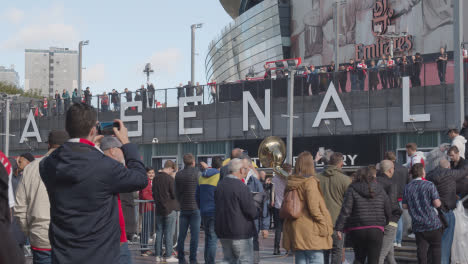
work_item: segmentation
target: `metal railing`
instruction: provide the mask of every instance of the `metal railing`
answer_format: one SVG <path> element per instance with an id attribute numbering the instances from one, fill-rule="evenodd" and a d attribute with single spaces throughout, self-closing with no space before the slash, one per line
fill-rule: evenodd
<path id="1" fill-rule="evenodd" d="M 175 88 L 158 89 L 153 92 L 141 89 L 133 92 L 123 93 L 108 93 L 83 97 L 81 101 L 89 104 L 96 108 L 99 112 L 120 111 L 121 102 L 142 101 L 143 109 L 160 109 L 178 106 L 179 98 L 186 97 L 201 96 L 199 101 L 186 103 L 189 105 L 202 105 L 242 100 L 242 91 L 250 91 L 255 98 L 263 98 L 265 89 L 271 89 L 272 97 L 287 97 L 287 76 L 286 78 L 246 80 L 230 83 L 212 84 L 196 86 L 183 86 Z M 309 74 L 299 71 L 295 77 L 295 96 L 314 96 L 324 93 L 332 82 L 339 93 L 346 93 L 362 91 L 372 91 L 402 87 L 402 77 L 409 76 L 411 87 L 441 85 L 437 63 L 429 62 L 416 67 L 412 64 L 381 68 L 377 67 L 365 69 L 357 69 L 334 72 L 327 72 L 322 69 Z M 11 119 L 25 119 L 31 110 L 37 118 L 63 115 L 72 103 L 72 99 L 65 100 L 61 98 L 47 100 L 46 104 L 44 100 L 33 99 L 28 102 L 11 102 Z M 448 61 L 446 66 L 445 79 L 445 84 L 454 84 L 454 61 Z M 468 63 L 465 63 L 465 80 L 468 80 Z M 0 107 L 0 111 L 4 113 L 4 107 Z"/>

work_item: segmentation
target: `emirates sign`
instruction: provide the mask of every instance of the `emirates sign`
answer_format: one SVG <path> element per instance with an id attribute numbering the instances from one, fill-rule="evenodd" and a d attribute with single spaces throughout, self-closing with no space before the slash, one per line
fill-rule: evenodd
<path id="1" fill-rule="evenodd" d="M 369 45 L 359 44 L 355 45 L 355 58 L 358 60 L 364 59 L 366 60 L 380 57 L 383 55 L 390 55 L 390 42 L 393 41 L 393 51 L 403 53 L 412 50 L 413 46 L 413 36 L 409 35 L 393 38 L 386 38 L 385 34 L 388 30 L 394 16 L 394 10 L 389 7 L 388 0 L 377 0 L 373 9 L 373 14 L 371 30 L 376 39 L 376 43 Z"/>

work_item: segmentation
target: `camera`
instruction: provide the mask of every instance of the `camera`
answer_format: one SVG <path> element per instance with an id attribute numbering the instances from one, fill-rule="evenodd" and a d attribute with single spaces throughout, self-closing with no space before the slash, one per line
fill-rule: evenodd
<path id="1" fill-rule="evenodd" d="M 120 124 L 117 122 L 100 122 L 97 127 L 98 133 L 100 135 L 114 135 L 113 127 L 119 128 L 117 129 L 120 130 Z"/>

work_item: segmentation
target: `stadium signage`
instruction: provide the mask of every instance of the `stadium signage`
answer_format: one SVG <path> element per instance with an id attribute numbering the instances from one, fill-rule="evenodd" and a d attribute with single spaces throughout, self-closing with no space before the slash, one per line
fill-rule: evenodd
<path id="1" fill-rule="evenodd" d="M 407 52 L 413 48 L 413 35 L 408 35 L 400 36 L 393 38 L 387 38 L 385 35 L 391 25 L 391 22 L 394 17 L 394 9 L 389 8 L 388 0 L 377 0 L 373 9 L 373 16 L 371 26 L 371 30 L 373 34 L 377 39 L 376 43 L 369 45 L 359 44 L 355 45 L 355 58 L 359 60 L 363 59 L 366 60 L 380 57 L 383 55 L 389 55 L 391 46 L 390 43 L 393 42 L 393 47 L 394 51 Z"/>
<path id="2" fill-rule="evenodd" d="M 337 119 L 341 119 L 345 126 L 351 126 L 352 124 L 341 100 L 332 81 L 324 97 L 314 121 L 312 127 L 316 128 L 320 126 L 322 120 Z M 263 130 L 271 130 L 271 94 L 270 89 L 266 89 L 265 94 L 264 113 L 260 108 L 257 102 L 249 91 L 243 91 L 243 112 L 242 114 L 243 122 L 242 128 L 244 132 L 249 130 L 249 121 L 248 110 L 252 109 Z M 196 117 L 196 111 L 185 111 L 185 105 L 190 102 L 195 102 L 202 101 L 202 96 L 195 96 L 191 97 L 179 97 L 179 114 L 178 118 L 179 128 L 179 135 L 203 134 L 203 127 L 193 128 L 186 128 L 184 123 L 185 119 Z M 410 107 L 409 76 L 403 78 L 402 99 L 402 120 L 404 123 L 415 122 L 426 122 L 430 121 L 430 114 L 410 114 Z M 141 114 L 128 116 L 124 113 L 126 109 L 134 107 L 138 109 L 138 113 L 142 112 L 142 101 L 136 101 L 132 102 L 121 102 L 120 119 L 124 122 L 137 122 L 137 129 L 129 132 L 129 137 L 138 137 L 142 136 L 143 126 L 143 118 Z M 36 138 L 37 142 L 42 142 L 37 124 L 34 117 L 33 111 L 31 110 L 26 121 L 19 143 L 23 143 L 28 138 Z M 325 111 L 332 100 L 336 107 L 337 111 Z M 32 127 L 32 131 L 28 130 Z"/>

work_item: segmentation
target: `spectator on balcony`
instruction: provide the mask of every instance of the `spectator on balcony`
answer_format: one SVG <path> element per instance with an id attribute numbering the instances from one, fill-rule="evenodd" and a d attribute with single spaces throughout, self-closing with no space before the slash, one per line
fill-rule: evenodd
<path id="1" fill-rule="evenodd" d="M 142 107 L 144 109 L 146 109 L 147 105 L 147 91 L 144 85 L 141 85 L 141 88 L 139 90 L 141 95 Z M 135 101 L 137 101 L 136 98 Z"/>
<path id="2" fill-rule="evenodd" d="M 314 94 L 318 94 L 319 92 L 319 81 L 318 70 L 316 70 L 314 65 L 310 65 L 310 67 L 309 68 L 305 67 L 307 75 L 307 85 L 309 97 L 310 96 Z"/>
<path id="3" fill-rule="evenodd" d="M 321 67 L 319 71 L 319 75 L 320 79 L 319 88 L 320 92 L 326 92 L 327 88 L 328 88 L 329 80 L 327 71 L 326 67 Z"/>
<path id="4" fill-rule="evenodd" d="M 401 77 L 405 77 L 410 76 L 411 73 L 410 68 L 411 70 L 410 66 L 409 61 L 406 56 L 403 56 L 399 64 L 400 75 Z M 400 86 L 401 88 L 401 84 L 400 82 Z"/>
<path id="5" fill-rule="evenodd" d="M 87 86 L 85 92 L 84 90 L 85 103 L 89 105 L 91 105 L 92 93 L 90 92 L 90 88 L 88 87 Z"/>
<path id="6" fill-rule="evenodd" d="M 388 85 L 388 78 L 386 69 L 387 65 L 387 59 L 385 54 L 383 54 L 377 64 L 377 66 L 379 70 L 380 81 L 382 85 L 382 89 L 386 89 L 389 88 Z"/>
<path id="7" fill-rule="evenodd" d="M 369 70 L 369 91 L 372 91 L 377 90 L 377 87 L 379 83 L 378 72 L 378 68 L 376 64 L 375 60 L 371 60 Z"/>
<path id="8" fill-rule="evenodd" d="M 395 88 L 395 76 L 394 71 L 395 65 L 395 61 L 394 61 L 392 56 L 390 55 L 389 55 L 386 64 L 387 62 L 387 69 L 386 67 L 387 75 L 387 79 L 389 87 L 390 88 Z"/>
<path id="9" fill-rule="evenodd" d="M 65 89 L 63 89 L 62 96 L 64 103 L 64 114 L 67 111 L 70 105 L 70 97 L 69 92 Z"/>
<path id="10" fill-rule="evenodd" d="M 271 70 L 269 64 L 265 64 L 264 67 L 265 70 L 264 79 L 271 79 Z"/>
<path id="11" fill-rule="evenodd" d="M 327 68 L 327 71 L 329 76 L 329 80 L 330 82 L 332 81 L 336 89 L 337 87 L 338 89 L 338 78 L 336 73 L 335 72 L 335 62 L 333 61 L 332 60 L 330 64 Z"/>
<path id="12" fill-rule="evenodd" d="M 345 65 L 341 64 L 339 67 L 338 78 L 340 91 L 343 93 L 345 93 L 347 92 L 346 88 L 348 77 L 348 73 Z"/>
<path id="13" fill-rule="evenodd" d="M 207 84 L 210 86 L 210 92 L 212 99 L 213 103 L 217 102 L 217 87 L 216 82 L 213 78 L 210 83 Z"/>
<path id="14" fill-rule="evenodd" d="M 142 97 L 139 91 L 137 89 L 134 99 L 134 101 L 142 101 Z"/>
<path id="15" fill-rule="evenodd" d="M 152 83 L 148 83 L 147 87 L 148 101 L 149 108 L 152 108 L 153 106 L 155 90 L 154 85 Z"/>
<path id="16" fill-rule="evenodd" d="M 111 95 L 111 101 L 114 107 L 114 111 L 120 111 L 120 102 L 119 93 L 114 89 L 113 88 Z"/>
<path id="17" fill-rule="evenodd" d="M 132 102 L 132 92 L 129 91 L 128 88 L 125 88 L 124 92 L 125 92 L 126 101 L 128 102 Z"/>
<path id="18" fill-rule="evenodd" d="M 101 108 L 102 112 L 107 112 L 109 109 L 109 98 L 106 92 L 102 92 L 104 93 L 100 96 L 101 104 Z"/>
<path id="19" fill-rule="evenodd" d="M 43 112 L 42 110 L 43 115 L 47 117 L 48 115 L 48 101 L 47 97 L 44 97 L 43 100 Z"/>
<path id="20" fill-rule="evenodd" d="M 195 90 L 196 92 L 196 96 L 203 96 L 203 86 L 200 85 L 199 82 L 196 82 Z M 198 101 L 198 105 L 201 105 L 202 103 L 202 101 Z"/>
<path id="21" fill-rule="evenodd" d="M 60 114 L 61 114 L 62 100 L 62 99 L 57 89 L 55 92 L 55 99 L 57 107 L 57 113 Z"/>
<path id="22" fill-rule="evenodd" d="M 356 69 L 356 65 L 354 59 L 350 59 L 349 65 L 347 67 L 347 73 L 348 71 L 350 75 L 351 87 L 351 91 L 354 91 L 358 89 L 357 80 Z"/>
<path id="23" fill-rule="evenodd" d="M 357 80 L 358 86 L 361 91 L 364 91 L 366 75 L 367 74 L 366 69 L 367 71 L 367 64 L 366 64 L 364 59 L 362 59 L 360 63 L 358 63 L 356 67 L 357 69 Z"/>
<path id="24" fill-rule="evenodd" d="M 395 58 L 393 69 L 393 73 L 394 81 L 393 79 L 394 84 L 394 88 L 401 88 L 400 84 L 401 84 L 400 80 L 401 80 L 400 68 L 401 64 L 401 58 Z"/>
<path id="25" fill-rule="evenodd" d="M 413 75 L 414 82 L 413 87 L 416 86 L 416 87 L 421 86 L 421 79 L 420 77 L 423 60 L 420 53 L 416 53 L 416 55 L 414 56 L 412 73 Z"/>
<path id="26" fill-rule="evenodd" d="M 57 116 L 58 114 L 57 110 L 57 106 L 55 100 L 52 101 L 52 106 L 51 111 L 53 116 Z"/>
<path id="27" fill-rule="evenodd" d="M 440 84 L 445 84 L 446 82 L 446 72 L 447 60 L 448 58 L 444 48 L 440 48 L 440 53 L 437 59 L 436 60 L 437 64 L 438 74 L 440 80 Z"/>
<path id="28" fill-rule="evenodd" d="M 185 93 L 184 88 L 182 83 L 179 83 L 179 86 L 177 88 L 178 99 L 182 97 L 185 97 Z"/>
<path id="29" fill-rule="evenodd" d="M 190 97 L 194 96 L 194 88 L 191 82 L 192 81 L 188 81 L 187 85 L 184 86 L 185 91 L 186 91 L 185 93 L 186 97 Z M 192 105 L 193 107 L 194 103 L 192 102 L 188 102 L 187 105 Z"/>
<path id="30" fill-rule="evenodd" d="M 80 103 L 80 97 L 78 93 L 78 89 L 76 88 L 75 88 L 72 94 L 72 102 L 75 104 Z"/>

